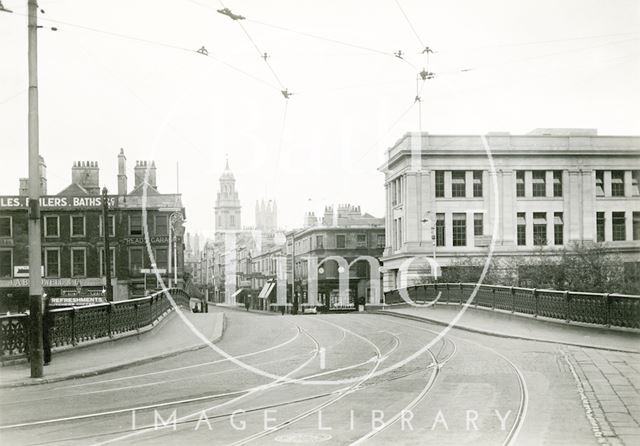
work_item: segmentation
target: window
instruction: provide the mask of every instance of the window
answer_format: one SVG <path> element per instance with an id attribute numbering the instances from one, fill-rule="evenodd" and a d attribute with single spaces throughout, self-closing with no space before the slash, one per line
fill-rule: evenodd
<path id="1" fill-rule="evenodd" d="M 481 213 L 475 213 L 474 216 L 474 236 L 482 236 L 483 234 L 483 214 Z"/>
<path id="2" fill-rule="evenodd" d="M 71 248 L 71 277 L 82 277 L 86 276 L 86 253 L 85 248 Z"/>
<path id="3" fill-rule="evenodd" d="M 231 228 L 232 226 L 232 229 L 235 225 L 235 215 L 230 215 L 229 218 L 229 224 Z"/>
<path id="4" fill-rule="evenodd" d="M 546 185 L 545 181 L 546 171 L 536 170 L 532 172 L 532 193 L 533 197 L 546 197 Z"/>
<path id="5" fill-rule="evenodd" d="M 45 237 L 60 237 L 59 224 L 59 216 L 44 216 L 45 228 Z"/>
<path id="6" fill-rule="evenodd" d="M 393 182 L 397 185 L 394 189 L 396 194 L 394 198 L 394 203 L 397 204 L 401 204 L 403 201 L 403 181 L 402 177 L 398 178 Z"/>
<path id="7" fill-rule="evenodd" d="M 398 235 L 399 245 L 403 244 L 403 233 L 402 218 L 398 218 L 397 223 L 398 221 Z"/>
<path id="8" fill-rule="evenodd" d="M 115 236 L 115 216 L 113 215 L 108 215 L 108 226 L 110 238 Z M 104 237 L 104 232 L 103 215 L 100 215 L 99 229 L 99 233 L 100 237 Z"/>
<path id="9" fill-rule="evenodd" d="M 547 245 L 547 237 L 546 233 L 547 229 L 547 224 L 546 213 L 542 212 L 533 212 L 533 229 L 534 245 Z"/>
<path id="10" fill-rule="evenodd" d="M 445 213 L 436 213 L 436 246 L 445 246 Z"/>
<path id="11" fill-rule="evenodd" d="M 465 171 L 452 171 L 452 197 L 466 197 Z"/>
<path id="12" fill-rule="evenodd" d="M 453 226 L 452 230 L 453 240 L 453 246 L 466 246 L 466 213 L 453 213 Z"/>
<path id="13" fill-rule="evenodd" d="M 85 235 L 85 220 L 84 216 L 71 216 L 71 237 L 81 237 Z"/>
<path id="14" fill-rule="evenodd" d="M 605 196 L 604 189 L 604 171 L 600 170 L 596 171 L 596 178 L 595 182 L 596 190 L 596 195 L 597 197 L 601 197 Z"/>
<path id="15" fill-rule="evenodd" d="M 633 240 L 640 240 L 640 212 L 633 212 L 632 219 L 633 236 Z"/>
<path id="16" fill-rule="evenodd" d="M 323 249 L 323 235 L 317 235 L 316 238 L 316 248 L 321 249 Z"/>
<path id="17" fill-rule="evenodd" d="M 556 197 L 562 197 L 563 192 L 562 177 L 562 171 L 558 170 L 554 170 L 556 171 L 553 171 L 553 196 Z"/>
<path id="18" fill-rule="evenodd" d="M 141 247 L 129 248 L 129 268 L 130 274 L 140 274 L 140 269 L 143 268 L 143 252 Z"/>
<path id="19" fill-rule="evenodd" d="M 133 215 L 129 215 L 129 235 L 141 235 L 143 234 L 142 223 L 142 216 L 137 214 Z"/>
<path id="20" fill-rule="evenodd" d="M 597 242 L 604 242 L 605 240 L 605 213 L 603 212 L 597 212 L 596 215 L 596 230 Z"/>
<path id="21" fill-rule="evenodd" d="M 554 245 L 563 245 L 563 212 L 554 212 Z"/>
<path id="22" fill-rule="evenodd" d="M 521 170 L 517 170 L 519 171 L 516 171 L 516 196 L 519 197 L 524 197 L 525 195 L 525 172 Z"/>
<path id="23" fill-rule="evenodd" d="M 346 246 L 346 239 L 345 235 L 336 235 L 336 247 L 339 248 L 345 248 Z"/>
<path id="24" fill-rule="evenodd" d="M 481 171 L 473 171 L 473 196 L 476 197 L 482 197 L 483 195 L 483 172 Z"/>
<path id="25" fill-rule="evenodd" d="M 0 249 L 0 277 L 4 278 L 8 278 L 12 277 L 12 272 L 13 268 L 12 261 L 12 249 Z"/>
<path id="26" fill-rule="evenodd" d="M 612 212 L 612 237 L 613 241 L 622 241 L 626 240 L 625 216 L 625 212 Z"/>
<path id="27" fill-rule="evenodd" d="M 386 245 L 385 235 L 383 234 L 378 234 L 377 237 L 377 247 L 380 248 L 384 248 Z"/>
<path id="28" fill-rule="evenodd" d="M 60 252 L 59 248 L 45 248 L 45 277 L 60 277 Z"/>
<path id="29" fill-rule="evenodd" d="M 100 248 L 100 276 L 102 277 L 106 276 L 105 263 L 106 265 L 105 252 L 104 246 L 103 248 Z M 115 248 L 111 247 L 109 251 L 110 251 L 111 274 L 114 278 L 116 270 L 115 265 L 116 258 Z"/>
<path id="30" fill-rule="evenodd" d="M 526 246 L 526 215 L 523 211 L 517 214 L 517 246 Z"/>
<path id="31" fill-rule="evenodd" d="M 155 235 L 159 236 L 168 234 L 168 217 L 165 215 L 156 215 L 155 218 Z"/>
<path id="32" fill-rule="evenodd" d="M 444 171 L 440 170 L 436 171 L 435 172 L 435 196 L 439 198 L 441 198 L 445 196 L 445 188 Z"/>
<path id="33" fill-rule="evenodd" d="M 631 188 L 631 195 L 634 196 L 640 196 L 640 185 L 639 187 L 640 179 L 640 170 L 634 170 L 633 172 L 632 170 L 631 181 L 632 181 Z"/>
<path id="34" fill-rule="evenodd" d="M 163 269 L 167 270 L 168 268 L 168 249 L 166 248 L 156 248 L 155 251 L 155 259 L 156 267 L 159 269 Z"/>
<path id="35" fill-rule="evenodd" d="M 8 216 L 4 216 L 0 217 L 0 237 L 12 237 L 12 217 Z"/>
<path id="36" fill-rule="evenodd" d="M 367 238 L 366 234 L 357 234 L 356 237 L 356 246 L 361 248 L 367 246 Z"/>
<path id="37" fill-rule="evenodd" d="M 611 195 L 615 197 L 624 197 L 624 171 L 620 170 L 611 171 Z"/>

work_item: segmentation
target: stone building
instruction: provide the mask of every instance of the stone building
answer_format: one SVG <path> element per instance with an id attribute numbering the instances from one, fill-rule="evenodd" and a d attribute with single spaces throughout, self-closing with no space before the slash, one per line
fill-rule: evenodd
<path id="1" fill-rule="evenodd" d="M 477 135 L 438 135 L 407 133 L 386 152 L 386 161 L 380 169 L 385 176 L 386 220 L 386 245 L 383 258 L 385 290 L 397 288 L 416 278 L 423 260 L 434 258 L 443 269 L 460 257 L 485 259 L 490 249 L 496 257 L 528 256 L 541 250 L 551 253 L 575 243 L 602 243 L 606 249 L 617 254 L 630 266 L 636 266 L 640 255 L 640 137 L 622 136 L 600 136 L 592 129 L 538 129 L 526 135 L 511 135 L 507 133 L 490 133 L 485 137 Z M 399 274 L 402 264 L 408 267 L 405 275 Z"/>
<path id="2" fill-rule="evenodd" d="M 42 195 L 41 200 L 43 283 L 44 291 L 51 297 L 73 294 L 101 294 L 105 286 L 105 262 L 100 168 L 96 161 L 78 161 L 73 163 L 70 184 L 56 195 Z M 122 149 L 118 156 L 118 191 L 108 195 L 110 245 L 114 299 L 119 300 L 142 295 L 158 286 L 155 275 L 142 272 L 155 266 L 162 272 L 161 276 L 168 285 L 170 242 L 174 240 L 169 235 L 170 217 L 174 213 L 184 215 L 180 194 L 162 194 L 157 187 L 155 162 L 138 161 L 134 169 L 134 184 L 131 191 L 127 192 L 126 158 Z M 28 267 L 27 197 L 21 194 L 16 196 L 0 196 L 0 304 L 3 309 L 26 309 L 29 283 Z M 178 273 L 178 282 L 182 279 L 183 267 L 182 227 L 179 220 L 175 225 Z M 149 255 L 147 247 L 151 249 L 154 258 Z"/>

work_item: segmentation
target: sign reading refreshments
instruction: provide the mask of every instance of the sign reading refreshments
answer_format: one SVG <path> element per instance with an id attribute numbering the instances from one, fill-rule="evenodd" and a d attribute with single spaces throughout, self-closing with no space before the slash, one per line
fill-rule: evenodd
<path id="1" fill-rule="evenodd" d="M 106 303 L 106 299 L 103 297 L 92 296 L 94 297 L 54 297 L 50 298 L 50 306 L 79 306 L 92 305 Z"/>
<path id="2" fill-rule="evenodd" d="M 44 209 L 69 208 L 85 207 L 94 208 L 102 208 L 102 196 L 96 196 L 65 197 L 55 196 L 44 196 L 39 198 L 40 207 Z M 24 196 L 0 196 L 0 209 L 26 209 L 28 206 L 28 197 Z M 109 204 L 110 208 L 116 205 L 116 197 L 108 197 Z"/>

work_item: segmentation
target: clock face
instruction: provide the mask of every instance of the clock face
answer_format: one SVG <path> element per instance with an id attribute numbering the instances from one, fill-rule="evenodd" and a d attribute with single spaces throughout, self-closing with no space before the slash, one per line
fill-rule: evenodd
<path id="1" fill-rule="evenodd" d="M 318 271 L 320 274 L 324 274 L 325 271 L 324 268 L 320 267 L 318 270 Z"/>

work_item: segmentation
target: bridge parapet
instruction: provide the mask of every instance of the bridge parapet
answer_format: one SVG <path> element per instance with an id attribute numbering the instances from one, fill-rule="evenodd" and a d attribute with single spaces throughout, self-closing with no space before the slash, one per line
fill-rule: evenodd
<path id="1" fill-rule="evenodd" d="M 625 295 L 612 293 L 597 293 L 566 291 L 487 285 L 480 285 L 474 298 L 469 304 L 470 306 L 530 315 L 562 320 L 568 323 L 575 322 L 626 328 L 640 329 L 640 296 Z M 438 283 L 412 286 L 404 289 L 394 290 L 385 293 L 385 304 L 405 303 L 400 291 L 404 291 L 409 303 L 426 304 L 465 304 L 478 284 L 468 283 Z"/>
<path id="2" fill-rule="evenodd" d="M 146 297 L 115 302 L 69 308 L 54 309 L 50 311 L 53 323 L 50 329 L 51 347 L 73 346 L 102 338 L 111 338 L 116 335 L 139 330 L 154 324 L 173 308 L 168 298 L 167 293 L 171 296 L 177 305 L 189 308 L 189 296 L 184 290 L 176 288 L 158 292 Z M 30 319 L 28 314 L 14 314 L 16 315 L 0 316 L 0 362 L 26 357 L 29 344 L 29 327 Z"/>

